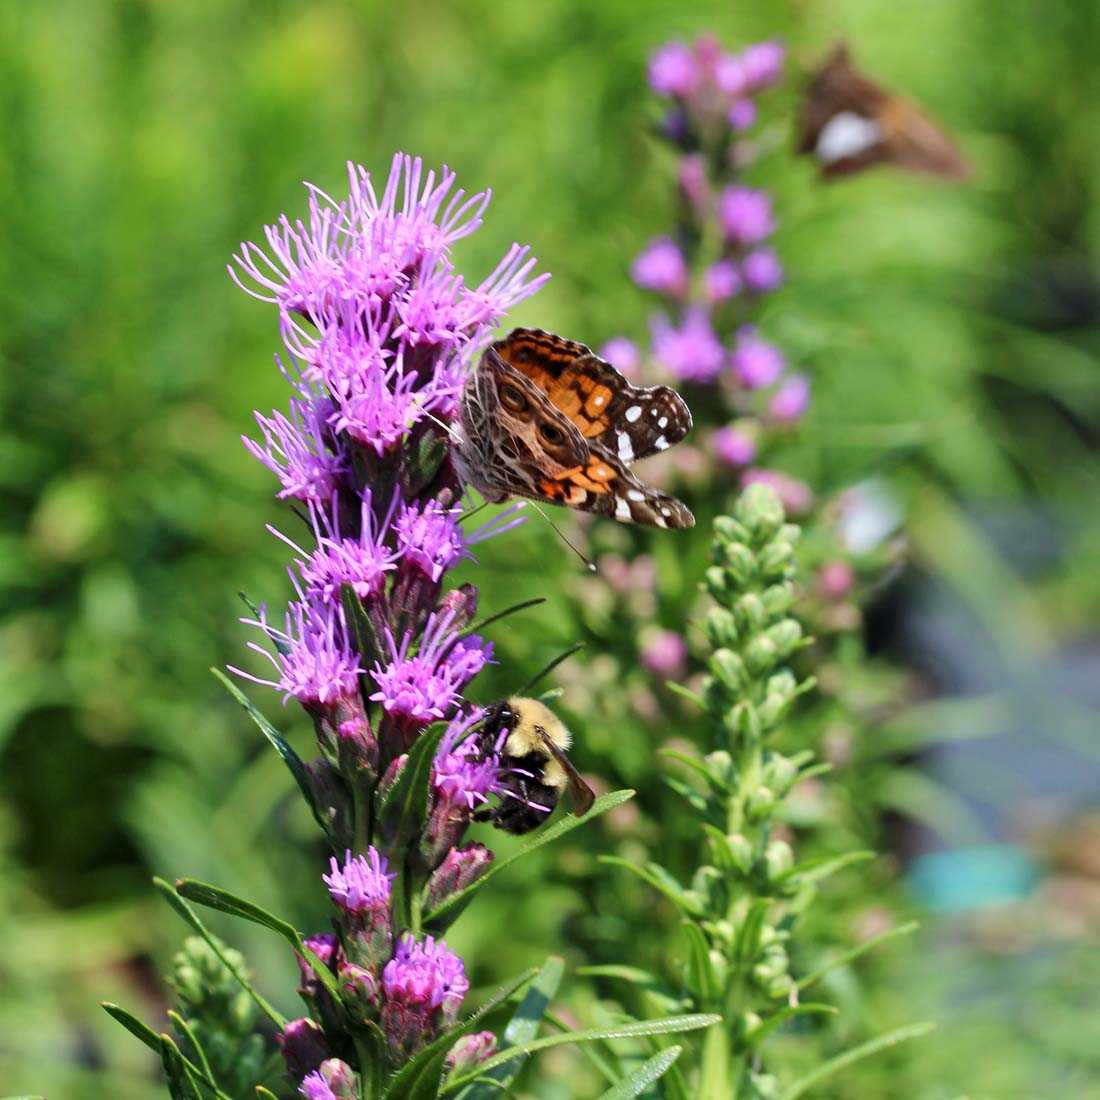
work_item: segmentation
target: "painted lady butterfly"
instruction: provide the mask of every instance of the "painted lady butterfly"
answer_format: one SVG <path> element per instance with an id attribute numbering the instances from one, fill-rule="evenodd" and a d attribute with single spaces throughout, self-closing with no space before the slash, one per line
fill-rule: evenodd
<path id="1" fill-rule="evenodd" d="M 540 330 L 518 329 L 486 349 L 462 394 L 460 414 L 462 440 L 456 451 L 459 475 L 492 503 L 517 495 L 612 517 L 620 521 L 670 528 L 693 527 L 695 519 L 684 503 L 642 482 L 628 469 L 630 464 L 680 442 L 692 425 L 691 413 L 682 398 L 669 387 L 634 387 L 617 369 L 582 345 Z"/>

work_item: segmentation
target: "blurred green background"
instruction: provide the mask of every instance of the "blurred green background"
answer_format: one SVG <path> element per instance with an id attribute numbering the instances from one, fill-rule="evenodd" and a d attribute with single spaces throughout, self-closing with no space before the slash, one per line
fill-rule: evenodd
<path id="1" fill-rule="evenodd" d="M 1100 757 L 1095 734 L 1100 596 L 1100 339 L 1097 328 L 1100 173 L 1100 9 L 1093 0 L 743 0 L 673 6 L 653 0 L 529 4 L 126 0 L 55 0 L 0 6 L 0 353 L 0 490 L 4 498 L 0 559 L 0 1092 L 141 1100 L 162 1094 L 145 1051 L 97 1009 L 99 998 L 116 1000 L 163 1026 L 159 981 L 185 930 L 148 886 L 152 873 L 221 882 L 307 928 L 322 926 L 321 851 L 278 760 L 206 670 L 241 658 L 238 589 L 275 603 L 286 596 L 283 547 L 262 528 L 286 517 L 271 499 L 272 479 L 239 445 L 253 410 L 284 406 L 275 313 L 237 291 L 224 271 L 231 253 L 280 213 L 303 211 L 305 178 L 337 194 L 349 157 L 382 174 L 397 148 L 457 169 L 462 187 L 495 191 L 486 226 L 459 250 L 459 266 L 478 276 L 516 239 L 530 243 L 553 281 L 510 317 L 596 344 L 619 332 L 645 340 L 649 302 L 628 280 L 629 261 L 671 219 L 670 158 L 651 141 L 645 58 L 662 41 L 711 30 L 729 47 L 781 35 L 797 72 L 843 35 L 870 72 L 922 102 L 957 135 L 975 169 L 968 185 L 954 189 L 884 171 L 826 188 L 787 155 L 790 89 L 772 101 L 778 143 L 753 176 L 776 191 L 788 285 L 768 306 L 763 326 L 814 379 L 814 411 L 783 466 L 824 495 L 876 475 L 904 516 L 910 563 L 873 607 L 865 636 L 876 657 L 910 671 L 869 673 L 858 645 L 837 651 L 836 666 L 857 698 L 869 676 L 852 765 L 838 777 L 834 845 L 871 841 L 885 853 L 873 870 L 838 882 L 823 919 L 841 944 L 897 913 L 925 910 L 921 934 L 831 989 L 850 1037 L 933 1016 L 940 1033 L 840 1079 L 839 1093 L 888 1097 L 1100 1097 L 1096 1028 L 1100 876 L 1087 812 L 1100 801 Z M 587 657 L 561 676 L 586 770 L 641 789 L 638 811 L 504 877 L 455 929 L 478 984 L 487 985 L 558 950 L 575 963 L 658 950 L 647 892 L 597 869 L 589 847 L 671 859 L 684 845 L 651 772 L 674 709 L 633 662 L 638 617 L 681 628 L 708 549 L 705 526 L 683 545 L 651 539 L 661 596 L 625 611 L 598 591 L 541 523 L 483 549 L 484 606 L 545 594 L 549 603 L 496 634 L 501 666 L 482 690 L 490 697 L 522 683 L 558 648 L 587 639 Z M 1008 844 L 1027 881 L 997 906 L 957 897 L 959 868 L 898 884 L 899 867 L 916 850 Z M 249 957 L 266 995 L 291 1010 L 294 965 L 265 932 L 213 923 Z M 524 1087 L 547 1100 L 598 1093 L 566 1055 L 545 1059 Z M 306 750 L 307 724 L 259 688 L 252 695 Z M 821 1049 L 792 1035 L 781 1042 L 793 1065 Z M 598 534 L 604 554 L 639 546 L 616 530 Z M 570 1010 L 588 1012 L 593 993 L 575 979 Z"/>

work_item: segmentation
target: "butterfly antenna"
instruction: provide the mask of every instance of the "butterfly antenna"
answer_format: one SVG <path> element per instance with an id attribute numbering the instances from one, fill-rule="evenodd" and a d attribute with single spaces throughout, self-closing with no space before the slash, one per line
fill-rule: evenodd
<path id="1" fill-rule="evenodd" d="M 461 442 L 461 437 L 453 425 L 448 424 L 425 409 L 420 410 L 421 415 L 433 422 L 447 433 L 456 444 Z"/>
<path id="2" fill-rule="evenodd" d="M 527 695 L 536 684 L 550 673 L 559 665 L 581 649 L 585 648 L 585 643 L 581 642 L 574 645 L 553 659 L 532 679 L 514 694 L 521 696 Z"/>
<path id="3" fill-rule="evenodd" d="M 535 502 L 529 500 L 527 502 L 550 526 L 566 546 L 573 551 L 590 572 L 597 572 L 597 566 L 582 553 Z"/>

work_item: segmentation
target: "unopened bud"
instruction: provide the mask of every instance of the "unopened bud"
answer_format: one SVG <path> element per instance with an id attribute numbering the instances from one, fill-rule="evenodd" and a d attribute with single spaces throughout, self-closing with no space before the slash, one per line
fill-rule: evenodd
<path id="1" fill-rule="evenodd" d="M 296 1081 L 319 1069 L 331 1052 L 322 1030 L 316 1022 L 306 1017 L 289 1022 L 276 1038 L 283 1055 L 287 1067 L 287 1071 Z"/>
<path id="2" fill-rule="evenodd" d="M 479 599 L 479 590 L 471 584 L 467 583 L 447 592 L 440 601 L 438 613 L 441 616 L 451 613 L 455 616 L 452 622 L 452 629 L 461 630 L 472 620 L 476 613 Z"/>
<path id="3" fill-rule="evenodd" d="M 783 840 L 772 840 L 767 846 L 765 853 L 765 862 L 769 880 L 775 880 L 790 870 L 794 862 L 794 854 L 790 844 Z"/>
<path id="4" fill-rule="evenodd" d="M 353 782 L 361 776 L 374 777 L 378 766 L 378 745 L 366 717 L 354 716 L 341 723 L 337 730 L 337 749 L 341 770 L 346 778 Z"/>
<path id="5" fill-rule="evenodd" d="M 461 849 L 451 849 L 429 879 L 427 899 L 427 909 L 431 912 L 450 897 L 465 889 L 484 874 L 494 859 L 494 853 L 483 844 L 475 843 Z"/>
<path id="6" fill-rule="evenodd" d="M 745 663 L 738 654 L 727 648 L 720 648 L 715 651 L 711 657 L 710 664 L 713 673 L 729 688 L 736 692 L 742 690 L 745 684 Z"/>
<path id="7" fill-rule="evenodd" d="M 712 648 L 727 647 L 735 645 L 738 639 L 738 633 L 734 616 L 728 609 L 721 607 L 713 607 L 708 612 L 705 619 L 705 629 Z"/>
<path id="8" fill-rule="evenodd" d="M 361 1024 L 377 1017 L 377 1009 L 379 1001 L 379 983 L 376 973 L 371 968 L 353 963 L 344 963 L 338 969 L 337 976 L 341 990 L 341 1001 L 352 1019 Z"/>
<path id="9" fill-rule="evenodd" d="M 446 1057 L 446 1063 L 452 1073 L 458 1074 L 483 1062 L 497 1051 L 496 1037 L 492 1031 L 483 1031 L 461 1037 L 454 1045 Z"/>

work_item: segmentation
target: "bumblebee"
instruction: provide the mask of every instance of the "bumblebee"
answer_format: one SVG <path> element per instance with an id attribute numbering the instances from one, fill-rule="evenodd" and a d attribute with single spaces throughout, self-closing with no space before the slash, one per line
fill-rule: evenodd
<path id="1" fill-rule="evenodd" d="M 497 827 L 514 834 L 527 834 L 548 818 L 568 788 L 576 815 L 583 816 L 592 806 L 595 795 L 565 754 L 573 738 L 560 719 L 544 704 L 536 699 L 516 696 L 490 706 L 478 737 L 485 753 L 494 752 L 503 730 L 509 731 L 499 752 L 504 796 L 496 806 L 479 811 L 473 818 L 479 821 L 490 821 Z"/>

